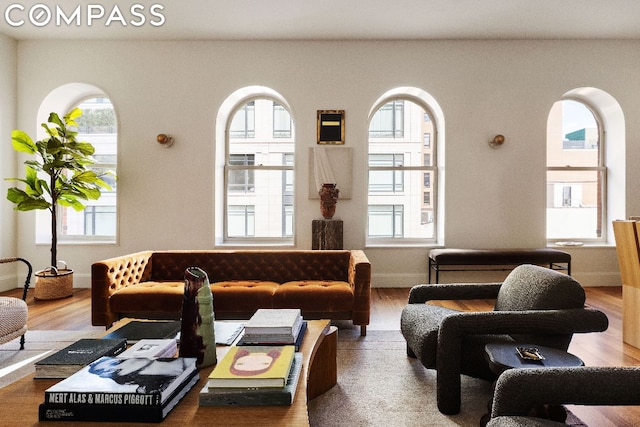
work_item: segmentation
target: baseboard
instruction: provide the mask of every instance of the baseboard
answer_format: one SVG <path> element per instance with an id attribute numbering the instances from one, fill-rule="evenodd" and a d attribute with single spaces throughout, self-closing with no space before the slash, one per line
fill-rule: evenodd
<path id="1" fill-rule="evenodd" d="M 440 283 L 480 283 L 501 282 L 509 272 L 483 271 L 452 271 L 450 272 L 440 272 Z M 418 284 L 424 284 L 428 283 L 427 271 L 423 274 L 415 274 L 411 273 L 403 274 L 398 274 L 382 273 L 372 274 L 372 288 L 402 288 L 411 287 Z M 573 277 L 584 287 L 607 286 L 621 286 L 620 272 L 615 271 L 613 272 L 576 272 Z M 435 282 L 435 277 L 432 277 L 432 282 Z"/>

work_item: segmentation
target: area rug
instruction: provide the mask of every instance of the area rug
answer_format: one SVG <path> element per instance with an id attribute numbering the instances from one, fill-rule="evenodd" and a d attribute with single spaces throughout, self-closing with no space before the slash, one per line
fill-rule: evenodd
<path id="1" fill-rule="evenodd" d="M 337 362 L 338 382 L 332 389 L 309 402 L 310 427 L 358 427 L 395 426 L 412 427 L 441 426 L 478 426 L 481 418 L 487 411 L 487 404 L 491 396 L 491 383 L 462 375 L 462 401 L 460 413 L 452 416 L 441 414 L 437 408 L 436 397 L 436 372 L 424 368 L 418 360 L 406 357 L 406 343 L 399 330 L 368 330 L 367 336 L 361 337 L 357 328 L 338 330 Z M 576 427 L 586 425 L 569 411 L 566 424 Z"/>
<path id="2" fill-rule="evenodd" d="M 25 339 L 25 348 L 20 350 L 19 338 L 4 344 L 0 345 L 0 388 L 31 374 L 35 371 L 34 363 L 52 353 L 53 351 L 61 349 L 67 346 L 81 338 L 91 338 L 100 336 L 100 332 L 96 331 L 74 331 L 52 330 L 35 330 L 26 332 Z"/>
<path id="3" fill-rule="evenodd" d="M 478 426 L 481 416 L 487 412 L 487 404 L 491 395 L 491 386 L 489 382 L 467 377 L 462 377 L 462 405 L 460 414 L 449 416 L 441 414 L 436 406 L 436 372 L 423 367 L 419 361 L 406 357 L 406 342 L 399 331 L 368 330 L 366 337 L 360 337 L 359 330 L 338 330 L 338 347 L 337 351 L 338 383 L 332 389 L 309 402 L 310 423 L 312 427 L 364 426 Z"/>

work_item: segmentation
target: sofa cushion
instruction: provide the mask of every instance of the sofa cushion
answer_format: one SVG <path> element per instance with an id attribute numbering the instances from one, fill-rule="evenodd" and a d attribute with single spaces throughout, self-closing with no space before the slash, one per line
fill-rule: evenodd
<path id="1" fill-rule="evenodd" d="M 259 308 L 271 308 L 273 296 L 279 284 L 275 282 L 255 280 L 237 280 L 235 281 L 222 281 L 211 284 L 211 290 L 213 295 L 214 309 L 214 313 L 236 313 L 245 317 L 248 313 L 252 314 Z"/>
<path id="2" fill-rule="evenodd" d="M 123 313 L 148 312 L 171 312 L 176 313 L 181 311 L 184 292 L 184 282 L 180 281 L 148 281 L 132 286 L 121 288 L 110 297 L 110 302 L 111 308 L 114 312 Z"/>
<path id="3" fill-rule="evenodd" d="M 276 290 L 273 301 L 273 308 L 299 308 L 304 312 L 311 312 L 318 311 L 321 307 L 321 311 L 332 312 L 351 311 L 353 307 L 353 302 L 354 298 L 352 289 L 348 282 L 327 280 L 303 280 L 299 281 L 292 281 L 281 284 Z"/>

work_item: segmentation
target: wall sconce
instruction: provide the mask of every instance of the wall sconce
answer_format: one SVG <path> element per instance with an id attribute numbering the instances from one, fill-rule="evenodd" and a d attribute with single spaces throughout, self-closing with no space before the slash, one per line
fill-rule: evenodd
<path id="1" fill-rule="evenodd" d="M 498 148 L 503 145 L 504 141 L 505 143 L 505 138 L 503 135 L 499 134 L 492 138 L 494 139 L 489 141 L 489 145 L 493 148 Z"/>
<path id="2" fill-rule="evenodd" d="M 157 142 L 163 146 L 167 148 L 173 145 L 174 140 L 172 136 L 165 134 L 158 134 L 157 137 Z"/>

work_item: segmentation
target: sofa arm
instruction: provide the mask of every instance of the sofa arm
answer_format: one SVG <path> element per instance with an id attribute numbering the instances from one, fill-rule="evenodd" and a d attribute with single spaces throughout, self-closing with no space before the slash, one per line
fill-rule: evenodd
<path id="1" fill-rule="evenodd" d="M 110 296 L 119 289 L 139 283 L 149 279 L 151 273 L 151 259 L 152 251 L 144 251 L 136 253 L 109 259 L 93 263 L 91 270 L 91 292 L 92 324 L 95 326 L 105 326 L 109 327 L 114 321 L 118 320 L 118 315 L 111 310 L 109 300 Z"/>
<path id="2" fill-rule="evenodd" d="M 348 280 L 353 290 L 354 296 L 353 325 L 361 325 L 361 334 L 366 335 L 366 325 L 368 325 L 370 320 L 370 305 L 371 283 L 371 265 L 363 250 L 351 250 L 349 263 Z"/>

